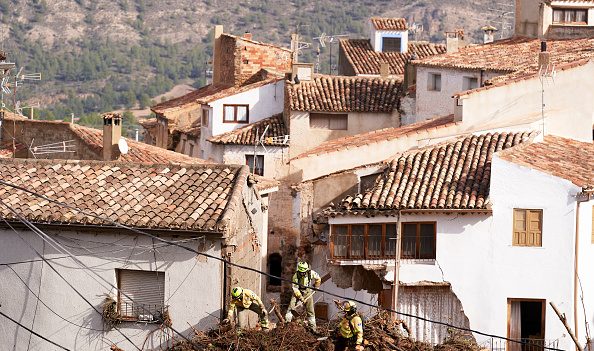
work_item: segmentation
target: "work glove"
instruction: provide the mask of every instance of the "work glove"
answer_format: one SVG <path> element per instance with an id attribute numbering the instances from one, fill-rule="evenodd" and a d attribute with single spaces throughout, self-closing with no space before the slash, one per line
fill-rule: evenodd
<path id="1" fill-rule="evenodd" d="M 262 306 L 262 310 L 265 317 L 267 318 L 268 316 L 268 312 L 264 306 Z"/>
<path id="2" fill-rule="evenodd" d="M 358 351 L 364 351 L 364 346 L 362 345 L 356 345 L 355 350 Z"/>
<path id="3" fill-rule="evenodd" d="M 301 294 L 298 298 L 300 302 L 304 303 L 305 301 L 304 297 L 303 297 Z"/>

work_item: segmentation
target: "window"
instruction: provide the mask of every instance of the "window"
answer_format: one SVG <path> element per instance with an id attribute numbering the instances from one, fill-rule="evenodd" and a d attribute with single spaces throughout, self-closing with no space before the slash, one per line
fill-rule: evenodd
<path id="1" fill-rule="evenodd" d="M 537 210 L 531 209 L 514 209 L 513 218 L 513 239 L 512 246 L 527 246 L 542 247 L 542 210 L 538 209 Z"/>
<path id="2" fill-rule="evenodd" d="M 588 20 L 587 17 L 587 9 L 561 9 L 553 9 L 553 24 L 587 24 Z"/>
<path id="3" fill-rule="evenodd" d="M 393 38 L 383 37 L 382 40 L 382 52 L 401 52 L 401 38 Z"/>
<path id="4" fill-rule="evenodd" d="M 264 174 L 264 155 L 256 155 L 255 159 L 253 155 L 246 155 L 246 165 L 248 165 L 250 169 L 250 172 L 258 175 L 263 176 Z"/>
<path id="5" fill-rule="evenodd" d="M 224 105 L 224 115 L 223 122 L 228 123 L 249 123 L 249 105 Z"/>
<path id="6" fill-rule="evenodd" d="M 428 85 L 427 89 L 430 91 L 441 91 L 441 74 L 433 73 L 429 73 L 428 78 Z"/>
<path id="7" fill-rule="evenodd" d="M 282 273 L 282 256 L 278 253 L 273 253 L 269 255 L 268 261 L 269 269 L 269 274 L 275 277 L 281 277 Z M 282 281 L 278 278 L 269 277 L 268 284 L 276 286 L 280 286 Z"/>
<path id="8" fill-rule="evenodd" d="M 336 114 L 314 113 L 310 113 L 310 128 L 317 129 L 342 130 L 348 130 L 348 114 Z"/>
<path id="9" fill-rule="evenodd" d="M 362 259 L 394 259 L 396 252 L 397 227 L 395 223 L 332 225 L 331 232 L 332 238 L 330 244 L 333 258 Z M 432 222 L 422 222 L 418 223 L 402 223 L 402 243 L 401 258 L 434 259 L 435 255 L 436 224 Z"/>
<path id="10" fill-rule="evenodd" d="M 463 76 L 463 89 L 464 91 L 478 88 L 478 79 L 474 77 L 469 77 L 465 76 L 464 78 Z"/>
<path id="11" fill-rule="evenodd" d="M 435 259 L 435 223 L 425 223 L 402 223 L 402 243 L 401 258 L 414 259 Z"/>
<path id="12" fill-rule="evenodd" d="M 189 154 L 189 156 L 193 156 L 194 154 L 194 143 L 190 143 L 190 148 L 188 156 Z"/>
<path id="13" fill-rule="evenodd" d="M 116 271 L 117 279 L 117 283 L 119 291 L 118 296 L 118 307 L 120 316 L 124 319 L 150 321 L 155 321 L 160 319 L 164 310 L 164 298 L 165 272 L 118 269 Z"/>
<path id="14" fill-rule="evenodd" d="M 202 114 L 201 125 L 205 127 L 208 127 L 209 123 L 209 110 L 207 109 L 202 109 Z"/>

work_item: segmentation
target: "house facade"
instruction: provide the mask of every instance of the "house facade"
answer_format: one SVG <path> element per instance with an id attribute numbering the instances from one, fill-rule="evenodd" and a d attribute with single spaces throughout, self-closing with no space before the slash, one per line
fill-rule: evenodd
<path id="1" fill-rule="evenodd" d="M 519 36 L 525 36 L 555 39 L 563 39 L 591 37 L 594 33 L 594 5 L 590 1 L 550 0 L 539 2 L 527 0 L 516 0 L 516 10 L 515 17 L 516 23 L 515 30 L 515 34 Z"/>
<path id="2" fill-rule="evenodd" d="M 530 142 L 528 133 L 496 133 L 467 137 L 435 147 L 406 153 L 394 160 L 369 190 L 347 197 L 327 213 L 330 226 L 329 250 L 332 279 L 325 283 L 330 290 L 355 289 L 358 297 L 394 308 L 393 291 L 396 270 L 398 285 L 397 310 L 433 320 L 551 347 L 571 348 L 572 342 L 548 303 L 559 305 L 584 341 L 582 309 L 576 310 L 579 296 L 588 296 L 589 283 L 583 285 L 584 293 L 576 289 L 576 268 L 580 278 L 589 276 L 588 267 L 578 265 L 586 260 L 581 254 L 590 250 L 592 230 L 592 190 L 588 185 L 594 178 L 593 169 L 588 166 L 593 154 L 592 144 L 547 135 L 542 142 Z M 447 333 L 444 327 L 404 316 L 417 339 L 436 343 L 442 341 Z M 487 347 L 506 348 L 505 342 L 474 335 L 478 342 Z M 594 307 L 585 305 L 586 319 L 594 315 Z M 396 245 L 398 232 L 402 235 L 400 247 Z M 576 246 L 576 237 L 583 246 Z M 580 215 L 586 218 L 576 218 L 576 210 Z M 395 261 L 400 267 L 394 270 Z"/>
<path id="3" fill-rule="evenodd" d="M 113 162 L 38 160 L 5 160 L 0 162 L 0 173 L 13 184 L 108 219 L 92 217 L 8 186 L 2 186 L 3 202 L 1 231 L 4 239 L 0 252 L 2 258 L 0 294 L 4 312 L 37 332 L 70 349 L 83 350 L 106 350 L 113 344 L 123 349 L 157 349 L 173 342 L 172 337 L 157 331 L 165 322 L 182 335 L 191 334 L 191 328 L 207 329 L 223 317 L 232 285 L 241 285 L 261 293 L 262 278 L 259 274 L 234 267 L 216 258 L 254 268 L 261 268 L 266 247 L 267 198 L 260 196 L 246 166 L 153 164 L 147 165 Z M 29 342 L 34 349 L 46 349 L 49 345 L 15 325 L 5 323 L 0 334 L 3 343 L 17 345 L 17 349 L 24 349 Z M 108 220 L 196 250 L 200 254 L 150 238 L 136 231 L 119 227 Z M 46 233 L 47 238 L 23 224 L 25 219 Z M 112 309 L 108 320 L 101 316 L 107 300 Z M 255 316 L 242 316 L 254 323 Z M 106 327 L 111 321 L 116 327 Z"/>

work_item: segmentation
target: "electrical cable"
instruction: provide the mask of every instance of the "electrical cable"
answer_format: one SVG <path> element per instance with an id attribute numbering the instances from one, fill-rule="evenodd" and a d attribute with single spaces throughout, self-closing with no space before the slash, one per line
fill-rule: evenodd
<path id="1" fill-rule="evenodd" d="M 35 306 L 31 327 L 32 330 L 34 327 L 37 314 L 39 302 L 40 302 L 40 298 L 37 296 L 41 294 L 41 290 L 43 274 L 44 263 L 42 261 L 41 266 L 38 291 L 37 295 L 33 294 L 37 297 L 37 300 Z M 31 350 L 30 349 L 32 334 L 29 334 L 29 338 L 28 342 L 27 351 Z M 45 254 L 45 242 L 42 248 L 42 254 Z M 14 270 L 12 271 L 16 274 Z M 28 285 L 27 288 L 29 288 Z M 31 290 L 30 291 L 33 293 Z"/>
<path id="2" fill-rule="evenodd" d="M 82 298 L 89 306 L 103 318 L 103 314 L 87 299 L 51 264 L 31 245 L 7 222 L 5 218 L 2 218 L 5 223 L 14 231 L 29 248 L 33 251 L 61 278 L 72 290 L 76 292 L 78 296 Z M 130 344 L 134 346 L 138 351 L 143 351 L 136 345 L 118 328 L 114 326 L 113 328 L 117 330 Z M 0 202 L 4 205 L 10 210 L 13 210 L 2 201 Z M 17 216 L 21 216 L 17 213 L 13 212 Z"/>
<path id="3" fill-rule="evenodd" d="M 26 219 L 10 206 L 0 199 L 0 203 L 15 215 L 24 224 L 42 239 L 58 251 L 62 251 L 53 244 L 57 245 L 68 254 L 69 254 L 74 261 L 81 266 L 86 267 L 84 263 L 75 257 L 62 246 Z M 133 298 L 108 281 L 100 275 L 87 267 L 85 271 L 91 278 L 101 285 L 103 285 L 87 272 L 88 271 L 96 275 L 107 284 L 110 288 L 118 290 L 118 292 L 131 301 L 134 302 Z M 169 326 L 170 329 L 182 338 L 191 343 L 191 340 L 171 326 Z M 150 313 L 142 304 L 138 304 L 142 309 Z M 120 331 L 124 337 L 137 348 L 124 334 Z M 3 218 L 4 222 L 8 224 L 8 222 Z M 98 313 L 102 315 L 99 311 L 95 309 Z M 38 255 L 40 254 L 36 251 L 35 251 Z M 120 330 L 116 328 L 116 330 Z"/>
<path id="4" fill-rule="evenodd" d="M 167 240 L 141 230 L 124 225 L 115 221 L 110 218 L 101 216 L 78 208 L 75 206 L 56 200 L 30 190 L 21 186 L 10 183 L 0 179 L 0 184 L 19 190 L 63 207 L 68 208 L 90 217 L 102 220 L 115 226 L 136 233 L 150 237 L 157 241 L 181 248 L 190 252 L 220 261 L 234 267 L 253 272 L 272 278 L 295 284 L 291 279 L 275 276 L 257 269 L 231 262 L 216 256 L 198 251 L 186 246 L 173 242 Z M 469 332 L 488 337 L 495 338 L 521 344 L 529 344 L 529 343 L 472 329 L 453 325 L 449 323 L 433 320 L 419 316 L 403 312 L 396 311 L 395 309 L 383 308 L 385 310 L 396 314 L 455 329 Z M 330 295 L 331 296 L 349 300 L 374 308 L 382 308 L 381 306 L 375 305 L 361 300 L 353 299 L 314 287 L 304 286 L 297 283 L 299 286 Z M 563 351 L 565 350 L 544 346 L 542 346 L 543 349 L 555 351 Z"/>
<path id="5" fill-rule="evenodd" d="M 57 343 L 52 341 L 47 338 L 23 325 L 17 321 L 0 311 L 0 315 L 8 319 L 19 326 L 28 331 L 32 334 L 62 349 L 67 351 L 71 351 L 71 350 Z"/>
<path id="6" fill-rule="evenodd" d="M 93 331 L 101 332 L 101 334 L 105 330 L 91 328 L 77 324 L 65 318 L 56 312 L 51 308 L 36 294 L 32 291 L 32 290 L 19 274 L 9 265 L 6 266 L 18 277 L 18 278 L 36 298 L 37 300 L 51 312 L 59 318 L 68 323 L 77 327 Z"/>

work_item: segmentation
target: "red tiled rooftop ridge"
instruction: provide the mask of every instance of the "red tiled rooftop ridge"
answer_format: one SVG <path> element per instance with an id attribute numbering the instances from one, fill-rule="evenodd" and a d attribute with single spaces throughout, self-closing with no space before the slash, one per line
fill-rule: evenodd
<path id="1" fill-rule="evenodd" d="M 107 217 L 121 224 L 137 228 L 191 231 L 220 231 L 220 227 L 225 221 L 227 208 L 234 199 L 234 188 L 247 180 L 248 167 L 224 165 L 154 165 L 124 164 L 115 162 L 53 160 L 34 160 L 12 159 L 0 161 L 0 176 L 4 179 L 10 179 L 10 183 L 103 217 Z M 1 185 L 0 194 L 4 202 L 30 221 L 42 224 L 114 226 L 109 222 L 94 218 L 34 196 L 23 191 Z M 18 220 L 12 212 L 2 207 L 0 214 L 8 220 Z"/>
<path id="2" fill-rule="evenodd" d="M 458 69 L 484 70 L 498 72 L 503 75 L 491 79 L 487 84 L 496 84 L 511 80 L 532 76 L 538 74 L 538 58 L 540 50 L 540 39 L 536 38 L 516 37 L 505 39 L 482 45 L 476 45 L 460 48 L 458 52 L 439 55 L 413 61 L 416 66 L 438 67 Z M 550 54 L 550 63 L 556 67 L 573 64 L 581 60 L 588 60 L 594 57 L 594 38 L 547 40 L 547 50 Z"/>
<path id="3" fill-rule="evenodd" d="M 356 75 L 380 75 L 380 67 L 382 63 L 388 63 L 391 75 L 403 75 L 406 62 L 414 55 L 418 59 L 424 58 L 445 53 L 446 49 L 445 45 L 425 42 L 408 42 L 408 50 L 406 53 L 394 52 L 375 52 L 369 39 L 341 39 L 339 44 L 347 60 L 352 67 Z"/>
<path id="4" fill-rule="evenodd" d="M 453 115 L 449 115 L 400 127 L 391 127 L 331 140 L 326 141 L 311 149 L 291 159 L 293 160 L 330 153 L 362 146 L 383 141 L 396 139 L 413 133 L 417 133 L 424 130 L 443 127 L 455 124 Z"/>
<path id="5" fill-rule="evenodd" d="M 455 141 L 446 142 L 439 145 L 409 152 L 395 158 L 376 180 L 372 188 L 354 196 L 347 196 L 336 208 L 327 210 L 327 214 L 362 214 L 370 212 L 387 212 L 403 209 L 448 209 L 487 210 L 492 158 L 494 153 L 517 145 L 530 139 L 531 133 L 523 133 L 491 133 L 480 135 L 470 135 Z"/>
<path id="6" fill-rule="evenodd" d="M 367 112 L 390 113 L 399 106 L 401 83 L 395 79 L 343 76 L 315 75 L 311 81 L 303 81 L 298 84 L 287 82 L 286 87 L 288 95 L 290 109 L 295 111 L 330 112 Z"/>
<path id="7" fill-rule="evenodd" d="M 498 156 L 502 159 L 558 177 L 565 179 L 580 187 L 594 186 L 594 143 L 588 142 L 582 142 L 570 139 L 550 135 L 545 137 L 542 142 L 528 144 L 498 153 Z"/>
<path id="8" fill-rule="evenodd" d="M 372 17 L 370 20 L 372 24 L 376 30 L 400 31 L 408 30 L 407 21 L 403 18 L 392 18 L 376 17 Z"/>
<path id="9" fill-rule="evenodd" d="M 269 146 L 289 146 L 280 142 L 280 138 L 284 137 L 288 132 L 283 119 L 283 114 L 281 113 L 234 130 L 229 132 L 214 136 L 208 139 L 211 143 L 222 144 L 247 145 L 255 145 L 258 141 L 265 129 L 268 127 L 264 141 L 264 145 Z"/>

